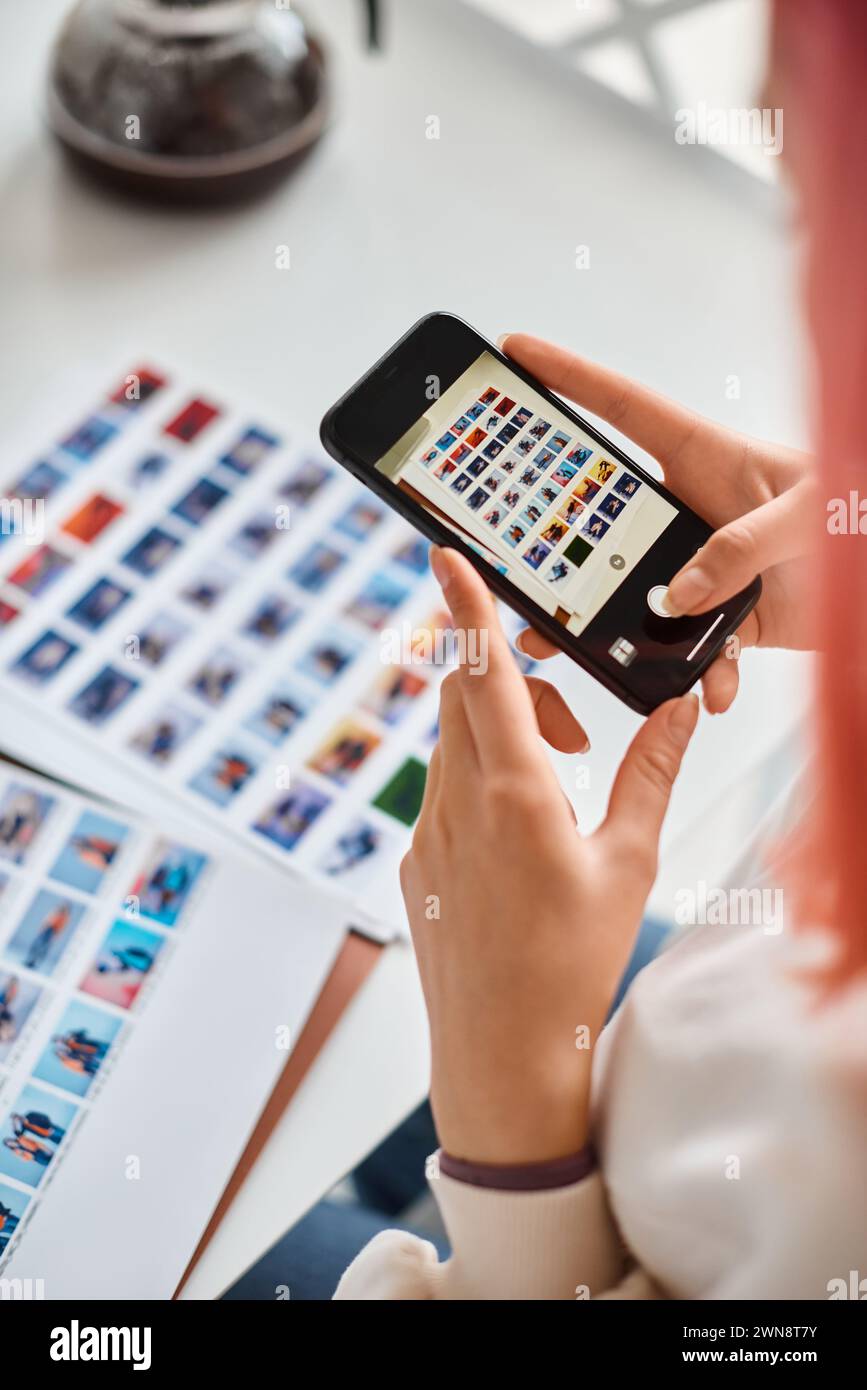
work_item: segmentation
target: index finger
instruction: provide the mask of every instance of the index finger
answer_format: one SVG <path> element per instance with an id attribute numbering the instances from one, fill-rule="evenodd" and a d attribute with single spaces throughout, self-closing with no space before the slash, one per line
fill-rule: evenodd
<path id="1" fill-rule="evenodd" d="M 537 723 L 532 699 L 510 651 L 495 608 L 493 597 L 481 577 L 467 560 L 456 551 L 434 547 L 431 552 L 431 565 L 453 617 L 462 648 L 459 679 L 466 715 L 481 765 L 485 770 L 528 768 L 539 755 Z"/>
<path id="2" fill-rule="evenodd" d="M 686 465 L 703 460 L 709 437 L 715 429 L 712 423 L 650 388 L 555 345 L 528 334 L 513 332 L 500 341 L 501 350 L 559 394 L 581 405 L 611 424 L 661 462 L 671 463 L 674 458 Z"/>

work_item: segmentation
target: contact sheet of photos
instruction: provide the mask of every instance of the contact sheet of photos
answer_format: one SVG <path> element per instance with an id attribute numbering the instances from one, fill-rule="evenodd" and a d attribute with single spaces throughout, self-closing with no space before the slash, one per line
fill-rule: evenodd
<path id="1" fill-rule="evenodd" d="M 220 956 L 211 932 L 229 930 L 235 957 L 236 923 L 216 923 L 212 856 L 199 848 L 4 764 L 0 770 L 0 1270 L 27 1241 L 29 1228 L 43 1205 L 47 1212 L 37 1273 L 52 1274 L 71 1232 L 51 1245 L 51 1223 L 74 1216 L 63 1201 L 52 1204 L 56 1176 L 79 1145 L 104 1151 L 106 1133 L 122 1138 L 123 1122 L 109 1092 L 112 1074 L 147 1016 L 161 1011 L 177 945 L 194 919 L 202 925 L 197 950 L 212 958 Z M 223 1102 L 237 1109 L 238 1133 L 245 1134 L 256 1117 L 256 1067 L 270 1086 L 279 1062 L 272 1046 L 257 1064 L 247 1055 L 253 1095 L 239 1094 Z M 297 1001 L 300 1016 L 310 1005 L 332 961 L 332 942 L 323 939 L 310 984 Z M 87 1162 L 84 1179 L 72 1187 L 82 1215 L 100 1202 L 98 1169 Z M 211 987 L 231 1000 L 237 991 L 237 960 L 227 970 L 212 972 Z M 195 1240 L 178 1249 L 173 1278 L 180 1276 Z M 80 1238 L 75 1243 L 80 1278 L 85 1279 L 87 1260 Z M 147 1112 L 153 1094 L 146 1083 L 141 1085 L 137 1105 Z M 181 1084 L 184 1066 L 177 1052 L 166 1060 Z M 89 1249 L 99 1250 L 96 1216 L 87 1230 Z M 223 1167 L 209 1197 L 214 1205 L 229 1172 Z M 285 903 L 273 930 L 286 937 Z M 175 1106 L 180 1098 L 161 1090 L 160 1103 Z M 179 1020 L 156 1019 L 160 1036 Z M 268 927 L 252 928 L 267 948 Z M 186 1049 L 199 1057 L 199 1045 L 191 1038 Z M 138 1208 L 138 1196 L 130 1186 L 128 1201 Z M 170 1193 L 151 1193 L 159 1205 Z M 210 1213 L 205 1193 L 202 1226 Z M 202 1075 L 199 1082 L 207 1089 L 213 1079 Z M 320 937 L 311 924 L 307 939 Z M 125 1162 L 130 1140 L 122 1145 Z"/>
<path id="2" fill-rule="evenodd" d="M 443 670 L 423 658 L 427 635 L 448 625 L 428 576 L 427 544 L 317 448 L 298 443 L 285 431 L 213 398 L 166 372 L 137 364 L 84 406 L 77 424 L 7 470 L 0 482 L 8 499 L 43 503 L 45 534 L 8 534 L 0 547 L 0 685 L 10 699 L 39 707 L 82 750 L 79 783 L 98 790 L 101 761 L 112 757 L 130 771 L 130 797 L 143 778 L 177 793 L 182 802 L 230 827 L 277 858 L 345 889 L 374 919 L 386 912 L 399 920 L 396 868 L 420 803 L 436 713 L 436 686 Z M 502 515 L 514 490 L 503 470 Z M 484 427 L 467 418 L 467 436 Z"/>

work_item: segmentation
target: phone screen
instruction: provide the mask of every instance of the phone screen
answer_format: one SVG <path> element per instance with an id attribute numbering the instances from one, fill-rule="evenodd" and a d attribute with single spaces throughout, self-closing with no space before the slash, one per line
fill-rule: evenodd
<path id="1" fill-rule="evenodd" d="M 580 635 L 677 516 L 678 509 L 486 350 L 376 464 L 377 470 L 471 544 L 498 571 L 573 635 Z"/>

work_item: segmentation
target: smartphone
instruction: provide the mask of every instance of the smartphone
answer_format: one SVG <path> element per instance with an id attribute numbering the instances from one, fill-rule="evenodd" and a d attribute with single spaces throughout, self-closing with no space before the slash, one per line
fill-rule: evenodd
<path id="1" fill-rule="evenodd" d="M 422 318 L 324 415 L 320 438 L 330 454 L 434 543 L 455 548 L 473 562 L 495 594 L 630 707 L 643 714 L 692 687 L 759 599 L 760 578 L 722 606 L 696 617 L 670 617 L 663 604 L 667 583 L 712 534 L 712 528 L 574 410 L 455 315 L 439 311 Z"/>

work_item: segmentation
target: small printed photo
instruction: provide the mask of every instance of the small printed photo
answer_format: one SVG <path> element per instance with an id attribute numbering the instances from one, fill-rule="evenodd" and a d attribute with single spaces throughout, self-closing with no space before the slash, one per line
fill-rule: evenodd
<path id="1" fill-rule="evenodd" d="M 512 417 L 511 422 L 519 429 L 524 427 L 532 417 L 533 412 L 528 407 L 520 406 Z"/>
<path id="2" fill-rule="evenodd" d="M 95 959 L 82 978 L 78 987 L 81 993 L 87 994 L 120 1008 L 129 1009 L 134 1004 L 167 941 L 163 936 L 123 920 L 117 920 L 109 930 L 97 952 Z"/>
<path id="3" fill-rule="evenodd" d="M 486 406 L 485 402 L 480 400 L 475 402 L 467 409 L 466 414 L 471 421 L 475 421 L 484 413 Z"/>
<path id="4" fill-rule="evenodd" d="M 414 533 L 410 533 L 405 541 L 401 542 L 393 553 L 393 560 L 415 575 L 423 575 L 428 571 L 430 543 L 424 538 Z"/>
<path id="5" fill-rule="evenodd" d="M 68 707 L 73 713 L 87 722 L 97 725 L 105 723 L 132 694 L 139 687 L 139 682 L 107 665 L 69 702 Z"/>
<path id="6" fill-rule="evenodd" d="M 208 861 L 205 855 L 182 844 L 160 838 L 152 848 L 142 870 L 134 879 L 131 887 L 124 900 L 124 909 L 133 915 L 147 918 L 165 927 L 175 927 L 185 909 L 195 886 Z"/>
<path id="7" fill-rule="evenodd" d="M 5 1116 L 0 1124 L 0 1175 L 13 1178 L 34 1188 L 38 1186 L 57 1152 L 78 1112 L 77 1106 L 29 1083 L 17 1097 L 11 1112 Z"/>
<path id="8" fill-rule="evenodd" d="M 504 449 L 504 445 L 494 438 L 486 445 L 482 451 L 483 455 L 490 460 L 495 460 Z"/>
<path id="9" fill-rule="evenodd" d="M 267 696 L 244 723 L 244 728 L 256 734 L 274 746 L 280 745 L 293 731 L 300 720 L 309 712 L 310 700 L 288 686 L 284 685 L 279 687 Z"/>
<path id="10" fill-rule="evenodd" d="M 567 525 L 571 527 L 585 509 L 584 503 L 578 500 L 577 496 L 573 492 L 561 505 L 557 514 L 559 519 L 562 519 Z"/>
<path id="11" fill-rule="evenodd" d="M 57 892 L 46 889 L 40 889 L 26 910 L 4 950 L 5 957 L 16 965 L 50 977 L 66 949 L 85 913 L 84 905 Z"/>
<path id="12" fill-rule="evenodd" d="M 115 863 L 121 848 L 129 833 L 129 826 L 93 810 L 85 810 L 80 816 L 67 841 L 60 851 L 48 873 L 50 878 L 67 886 L 88 894 L 97 893 L 111 867 Z"/>
<path id="13" fill-rule="evenodd" d="M 123 1021 L 83 1001 L 74 1000 L 68 1004 L 57 1025 L 57 1030 L 37 1063 L 33 1073 L 34 1079 L 42 1081 L 78 1096 L 85 1096 L 91 1088 L 123 1026 Z M 49 1117 L 54 1121 L 53 1107 L 57 1104 L 52 1096 Z M 58 1116 L 56 1122 L 63 1130 L 69 1127 Z"/>
<path id="14" fill-rule="evenodd" d="M 504 395 L 495 408 L 497 413 L 502 417 L 509 415 L 515 407 L 516 403 L 514 400 Z"/>
<path id="15" fill-rule="evenodd" d="M 600 492 L 600 484 L 588 476 L 580 480 L 573 490 L 571 495 L 576 499 L 586 505 Z"/>
<path id="16" fill-rule="evenodd" d="M 440 457 L 440 451 L 434 446 L 421 455 L 420 462 L 424 467 L 428 467 Z"/>
<path id="17" fill-rule="evenodd" d="M 260 464 L 267 454 L 280 445 L 280 438 L 257 427 L 248 427 L 230 450 L 220 456 L 219 461 L 223 466 L 242 476 L 248 476 Z"/>
<path id="18" fill-rule="evenodd" d="M 440 439 L 436 441 L 436 448 L 442 452 L 449 448 L 456 443 L 456 436 L 452 431 L 447 431 Z"/>
<path id="19" fill-rule="evenodd" d="M 229 495 L 228 489 L 214 482 L 210 478 L 202 477 L 170 508 L 172 513 L 192 525 L 199 525 L 208 519 L 212 513 Z"/>
<path id="20" fill-rule="evenodd" d="M 413 670 L 392 666 L 384 670 L 361 701 L 362 707 L 389 726 L 396 726 L 412 708 L 417 698 L 428 689 L 427 681 Z"/>
<path id="21" fill-rule="evenodd" d="M 567 525 L 562 521 L 556 519 L 549 523 L 541 533 L 541 539 L 555 548 L 567 533 L 568 529 Z"/>
<path id="22" fill-rule="evenodd" d="M 452 424 L 451 431 L 457 436 L 461 436 L 472 423 L 470 416 L 465 414 Z"/>
<path id="23" fill-rule="evenodd" d="M 523 495 L 520 490 L 512 486 L 508 486 L 503 492 L 500 499 L 503 504 L 510 510 L 514 508 L 519 502 Z"/>
<path id="24" fill-rule="evenodd" d="M 251 828 L 286 851 L 293 850 L 310 827 L 331 803 L 331 799 L 317 788 L 305 783 L 297 783 L 266 808 Z"/>
<path id="25" fill-rule="evenodd" d="M 127 374 L 119 386 L 109 397 L 111 403 L 131 410 L 135 410 L 152 398 L 166 383 L 166 377 L 146 367 L 141 367 Z"/>
<path id="26" fill-rule="evenodd" d="M 280 486 L 279 491 L 280 497 L 295 505 L 303 507 L 311 502 L 313 498 L 332 477 L 332 468 L 317 459 L 309 458 L 297 465 Z"/>
<path id="27" fill-rule="evenodd" d="M 74 512 L 62 525 L 62 531 L 89 545 L 116 519 L 124 513 L 124 507 L 101 493 L 96 493 Z"/>
<path id="28" fill-rule="evenodd" d="M 598 506 L 597 512 L 610 520 L 615 519 L 625 507 L 626 503 L 622 498 L 609 493 Z"/>
<path id="29" fill-rule="evenodd" d="M 89 631 L 96 631 L 109 621 L 132 596 L 130 590 L 107 578 L 100 578 L 66 611 L 66 616 Z"/>
<path id="30" fill-rule="evenodd" d="M 122 558 L 122 562 L 141 576 L 148 577 L 159 571 L 162 567 L 177 551 L 181 546 L 181 541 L 159 527 L 151 527 Z"/>
<path id="31" fill-rule="evenodd" d="M 327 686 L 342 675 L 362 649 L 362 644 L 359 640 L 344 633 L 335 631 L 315 642 L 296 662 L 296 669 L 320 684 Z"/>
<path id="32" fill-rule="evenodd" d="M 154 452 L 148 454 L 137 460 L 128 471 L 128 480 L 131 487 L 135 490 L 146 488 L 161 478 L 168 470 L 172 461 L 169 455 Z"/>
<path id="33" fill-rule="evenodd" d="M 535 485 L 541 477 L 540 471 L 531 465 L 525 465 L 522 470 L 519 476 L 518 481 L 521 486 L 527 488 Z"/>
<path id="34" fill-rule="evenodd" d="M 292 601 L 279 593 L 269 593 L 258 601 L 253 611 L 239 629 L 246 636 L 262 642 L 271 642 L 286 633 L 301 615 L 302 609 Z"/>
<path id="35" fill-rule="evenodd" d="M 451 482 L 450 487 L 456 494 L 461 495 L 473 484 L 473 478 L 469 472 L 466 472 L 461 474 Z"/>
<path id="36" fill-rule="evenodd" d="M 561 494 L 559 489 L 555 488 L 550 482 L 542 485 L 534 495 L 533 500 L 545 510 L 559 500 Z"/>
<path id="37" fill-rule="evenodd" d="M 28 553 L 27 557 L 8 575 L 8 582 L 16 586 L 32 596 L 40 596 L 71 566 L 72 560 L 61 552 L 48 545 L 42 545 Z"/>
<path id="38" fill-rule="evenodd" d="M 314 542 L 294 563 L 288 571 L 288 577 L 301 588 L 311 594 L 321 594 L 347 561 L 346 554 L 330 545 L 320 542 Z"/>
<path id="39" fill-rule="evenodd" d="M 568 460 L 563 460 L 551 475 L 551 482 L 560 487 L 568 486 L 572 482 L 578 471 L 575 465 L 568 462 Z"/>
<path id="40" fill-rule="evenodd" d="M 148 666 L 154 668 L 158 667 L 192 629 L 172 613 L 163 611 L 156 614 L 146 623 L 143 629 L 137 636 L 136 657 Z"/>
<path id="41" fill-rule="evenodd" d="M 549 438 L 547 447 L 559 454 L 568 443 L 570 437 L 561 431 L 556 431 L 554 435 Z"/>
<path id="42" fill-rule="evenodd" d="M 575 536 L 563 552 L 563 556 L 575 566 L 580 567 L 593 552 L 593 546 L 579 535 Z"/>
<path id="43" fill-rule="evenodd" d="M 472 452 L 467 444 L 461 443 L 448 457 L 457 465 L 461 464 Z"/>
<path id="44" fill-rule="evenodd" d="M 16 608 L 5 600 L 0 599 L 0 628 L 7 627 L 20 615 L 20 610 Z"/>
<path id="45" fill-rule="evenodd" d="M 28 1195 L 19 1190 L 0 1183 L 0 1256 L 3 1255 L 13 1238 L 31 1199 Z"/>
<path id="46" fill-rule="evenodd" d="M 428 767 L 421 760 L 412 756 L 407 758 L 373 800 L 372 805 L 408 827 L 414 824 L 418 816 L 422 803 Z"/>
<path id="47" fill-rule="evenodd" d="M 520 465 L 520 460 L 509 454 L 504 458 L 500 458 L 499 465 L 508 475 L 512 475 Z"/>
<path id="48" fill-rule="evenodd" d="M 189 781 L 189 787 L 221 807 L 228 805 L 258 771 L 262 761 L 239 746 L 225 744 L 212 754 L 205 766 Z"/>
<path id="49" fill-rule="evenodd" d="M 625 471 L 613 485 L 613 490 L 622 497 L 627 500 L 635 494 L 641 486 L 641 481 Z"/>
<path id="50" fill-rule="evenodd" d="M 490 461 L 479 454 L 467 465 L 466 473 L 473 479 L 478 478 L 489 465 Z"/>
<path id="51" fill-rule="evenodd" d="M 571 573 L 571 567 L 568 562 L 561 558 L 557 558 L 552 563 L 544 577 L 547 582 L 553 586 L 558 586 L 563 584 L 569 577 Z"/>
<path id="52" fill-rule="evenodd" d="M 483 486 L 487 488 L 491 493 L 497 492 L 500 487 L 506 480 L 507 475 L 498 469 L 494 469 L 483 478 Z"/>
<path id="53" fill-rule="evenodd" d="M 212 708 L 218 708 L 231 693 L 248 669 L 247 663 L 229 648 L 222 646 L 213 651 L 191 678 L 187 688 Z"/>
<path id="54" fill-rule="evenodd" d="M 0 857 L 15 864 L 23 864 L 55 804 L 54 798 L 36 791 L 21 783 L 11 782 L 0 795 Z"/>
<path id="55" fill-rule="evenodd" d="M 345 785 L 381 743 L 381 737 L 353 719 L 346 719 L 339 724 L 307 761 L 308 767 L 341 786 Z"/>
<path id="56" fill-rule="evenodd" d="M 592 452 L 592 448 L 578 444 L 566 455 L 567 461 L 576 465 L 576 467 L 581 467 L 591 456 Z"/>
<path id="57" fill-rule="evenodd" d="M 536 466 L 543 470 L 556 458 L 555 452 L 546 446 L 537 452 L 534 458 L 534 462 Z"/>
<path id="58" fill-rule="evenodd" d="M 486 524 L 492 528 L 496 528 L 500 525 L 507 513 L 505 508 L 498 504 L 493 507 L 484 515 L 483 519 Z"/>
<path id="59" fill-rule="evenodd" d="M 589 476 L 603 485 L 608 482 L 616 471 L 616 465 L 608 460 L 603 459 L 598 461 L 590 471 Z"/>
<path id="60" fill-rule="evenodd" d="M 551 547 L 540 540 L 531 544 L 521 557 L 533 570 L 538 570 L 541 565 L 548 557 L 551 553 Z"/>
<path id="61" fill-rule="evenodd" d="M 528 504 L 518 518 L 519 522 L 529 530 L 539 522 L 543 514 L 544 508 L 534 500 Z"/>
<path id="62" fill-rule="evenodd" d="M 88 462 L 107 444 L 118 434 L 117 426 L 100 416 L 96 415 L 86 420 L 75 430 L 60 442 L 60 448 L 80 462 Z"/>
<path id="63" fill-rule="evenodd" d="M 477 425 L 466 437 L 466 442 L 470 448 L 475 449 L 484 441 L 487 436 L 487 432 Z"/>
<path id="64" fill-rule="evenodd" d="M 69 480 L 69 476 L 51 463 L 44 461 L 39 461 L 26 471 L 8 491 L 7 497 L 22 499 L 27 498 L 46 501 L 62 486 Z"/>
<path id="65" fill-rule="evenodd" d="M 549 422 L 539 418 L 530 428 L 529 433 L 536 441 L 541 440 L 547 434 L 551 427 Z"/>
<path id="66" fill-rule="evenodd" d="M 363 541 L 369 537 L 384 520 L 386 515 L 386 508 L 374 499 L 363 496 L 353 502 L 334 523 L 334 530 L 356 541 Z"/>
<path id="67" fill-rule="evenodd" d="M 467 506 L 475 512 L 490 501 L 490 495 L 483 487 L 478 487 L 470 495 L 467 499 Z"/>
<path id="68" fill-rule="evenodd" d="M 506 528 L 502 534 L 503 538 L 510 547 L 514 548 L 520 544 L 527 536 L 529 528 L 519 522 L 512 522 Z"/>
<path id="69" fill-rule="evenodd" d="M 249 518 L 229 541 L 229 547 L 246 558 L 254 559 L 262 555 L 281 533 L 276 523 L 276 514 L 273 509 L 262 509 Z"/>
<path id="70" fill-rule="evenodd" d="M 220 413 L 219 408 L 204 400 L 196 398 L 191 401 L 164 427 L 164 433 L 184 443 L 191 443 Z"/>
<path id="71" fill-rule="evenodd" d="M 43 684 L 55 676 L 78 651 L 79 647 L 50 628 L 44 633 L 13 662 L 10 668 L 14 674 L 35 684 Z"/>
<path id="72" fill-rule="evenodd" d="M 170 762 L 178 750 L 202 725 L 202 720 L 178 704 L 169 702 L 130 740 L 130 747 L 158 765 L 165 766 Z"/>
<path id="73" fill-rule="evenodd" d="M 384 573 L 376 573 L 368 578 L 360 591 L 344 608 L 344 614 L 374 631 L 381 629 L 389 617 L 407 598 L 410 590 Z"/>
<path id="74" fill-rule="evenodd" d="M 180 592 L 180 597 L 188 603 L 203 611 L 211 611 L 238 577 L 237 572 L 215 562 L 189 581 Z"/>
<path id="75" fill-rule="evenodd" d="M 509 443 L 515 436 L 519 432 L 517 427 L 513 423 L 508 423 L 497 432 L 496 438 L 504 445 Z"/>
<path id="76" fill-rule="evenodd" d="M 24 1029 L 42 992 L 40 986 L 24 980 L 14 973 L 0 969 L 0 1063 L 6 1062 L 22 1035 Z"/>
<path id="77" fill-rule="evenodd" d="M 489 387 L 483 392 L 479 398 L 480 404 L 484 407 L 491 405 L 496 400 L 500 393 L 498 389 L 493 387 Z"/>
<path id="78" fill-rule="evenodd" d="M 457 470 L 457 463 L 450 458 L 446 458 L 434 469 L 433 476 L 443 482 Z"/>
<path id="79" fill-rule="evenodd" d="M 318 863 L 319 871 L 331 878 L 344 878 L 359 879 L 376 859 L 383 844 L 392 839 L 383 830 L 362 818 L 351 821 Z"/>
<path id="80" fill-rule="evenodd" d="M 595 513 L 581 526 L 581 534 L 590 540 L 596 542 L 604 536 L 610 527 L 610 523 L 597 513 Z"/>

